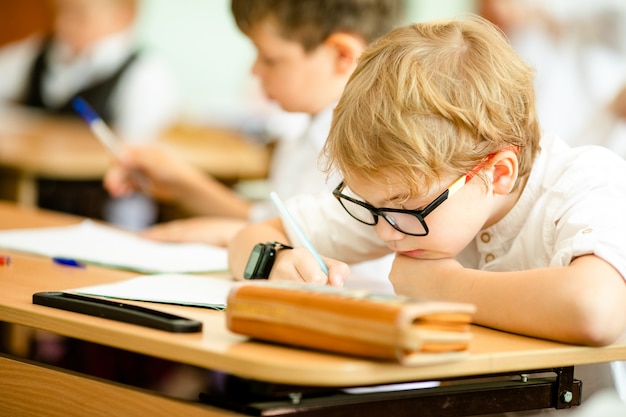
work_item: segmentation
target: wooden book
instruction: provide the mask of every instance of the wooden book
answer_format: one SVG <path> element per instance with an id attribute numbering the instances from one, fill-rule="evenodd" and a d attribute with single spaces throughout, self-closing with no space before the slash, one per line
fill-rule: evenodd
<path id="1" fill-rule="evenodd" d="M 256 281 L 235 286 L 229 293 L 226 310 L 227 326 L 231 331 L 258 339 L 296 346 L 385 360 L 397 361 L 403 364 L 430 364 L 462 358 L 467 352 L 471 338 L 470 325 L 475 308 L 472 304 L 419 300 L 399 296 L 378 294 L 367 291 L 341 289 L 334 287 L 282 282 Z"/>

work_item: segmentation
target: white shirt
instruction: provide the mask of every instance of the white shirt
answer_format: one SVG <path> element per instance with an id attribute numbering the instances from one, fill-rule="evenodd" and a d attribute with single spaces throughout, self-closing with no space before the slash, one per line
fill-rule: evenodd
<path id="1" fill-rule="evenodd" d="M 275 192 L 284 200 L 299 194 L 314 194 L 332 191 L 339 181 L 331 178 L 327 182 L 326 175 L 321 170 L 321 164 L 320 154 L 329 133 L 332 119 L 332 113 L 336 103 L 333 104 L 314 116 L 311 116 L 309 121 L 302 126 L 297 135 L 281 137 L 278 142 L 273 154 L 268 179 L 270 189 Z M 278 216 L 278 211 L 269 199 L 254 205 L 250 217 L 251 221 L 258 221 Z"/>
<path id="2" fill-rule="evenodd" d="M 173 75 L 166 64 L 147 52 L 142 52 L 122 76 L 111 97 L 113 113 L 114 127 L 123 139 L 135 142 L 144 142 L 154 139 L 158 134 L 177 120 L 179 116 L 179 91 Z M 77 56 L 70 59 L 67 47 L 57 42 L 52 44 L 48 56 L 48 70 L 44 78 L 42 95 L 45 103 L 54 106 L 65 102 L 77 92 L 92 83 L 109 76 L 136 50 L 131 31 L 127 31 L 104 38 Z M 42 43 L 40 37 L 32 37 L 10 44 L 0 50 L 0 103 L 6 103 L 21 99 L 26 91 L 28 80 L 35 58 L 40 52 Z"/>
<path id="3" fill-rule="evenodd" d="M 481 231 L 474 241 L 456 258 L 466 267 L 484 270 L 499 271 L 524 270 L 545 267 L 567 266 L 574 257 L 593 253 L 613 265 L 626 278 L 626 220 L 624 214 L 626 210 L 626 163 L 616 154 L 604 148 L 593 146 L 570 148 L 562 141 L 553 136 L 545 136 L 541 143 L 542 151 L 533 165 L 533 169 L 523 192 L 513 209 L 499 223 Z"/>
<path id="4" fill-rule="evenodd" d="M 523 192 L 514 208 L 498 223 L 482 231 L 457 257 L 464 267 L 495 271 L 507 271 L 567 265 L 577 256 L 593 254 L 604 259 L 626 277 L 626 183 L 626 161 L 606 148 L 595 146 L 571 148 L 553 135 L 545 135 L 541 142 L 542 148 Z M 348 263 L 378 256 L 389 251 L 375 234 L 373 228 L 359 223 L 350 217 L 331 194 L 313 196 L 299 196 L 285 202 L 315 248 L 323 255 L 342 260 Z M 626 400 L 626 362 L 615 362 L 603 364 L 576 367 L 576 377 L 583 380 L 585 397 L 601 388 L 613 388 Z M 288 229 L 289 238 L 295 241 L 296 235 Z"/>

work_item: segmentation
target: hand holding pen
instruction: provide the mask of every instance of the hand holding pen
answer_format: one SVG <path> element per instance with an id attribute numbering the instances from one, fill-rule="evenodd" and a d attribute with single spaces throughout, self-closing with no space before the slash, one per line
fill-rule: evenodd
<path id="1" fill-rule="evenodd" d="M 123 156 L 124 143 L 113 131 L 87 102 L 81 97 L 76 97 L 72 102 L 72 106 L 87 124 L 94 135 L 110 153 L 117 162 L 120 162 Z M 145 192 L 149 187 L 148 179 L 139 171 L 132 169 L 128 171 L 129 180 L 135 185 L 135 188 Z M 129 190 L 110 193 L 117 197 L 125 194 L 130 194 Z"/>
<path id="2" fill-rule="evenodd" d="M 77 97 L 72 103 L 76 111 L 85 121 L 94 135 L 110 152 L 114 158 L 116 164 L 105 173 L 104 186 L 113 197 L 122 197 L 140 191 L 161 201 L 172 202 L 179 202 L 185 199 L 193 198 L 193 193 L 189 196 L 188 189 L 194 190 L 206 180 L 202 172 L 176 157 L 164 147 L 154 144 L 139 146 L 125 146 L 122 142 L 83 98 Z"/>
<path id="3" fill-rule="evenodd" d="M 301 228 L 297 223 L 282 201 L 276 193 L 270 193 L 270 197 L 274 204 L 280 212 L 281 218 L 296 234 L 300 242 L 313 256 L 322 272 L 328 277 L 327 281 L 332 285 L 339 286 L 343 286 L 343 274 L 337 273 L 332 273 L 325 261 L 321 257 L 310 241 L 306 236 Z M 344 265 L 347 269 L 347 265 L 337 262 L 337 264 Z M 345 274 L 347 277 L 347 270 Z"/>

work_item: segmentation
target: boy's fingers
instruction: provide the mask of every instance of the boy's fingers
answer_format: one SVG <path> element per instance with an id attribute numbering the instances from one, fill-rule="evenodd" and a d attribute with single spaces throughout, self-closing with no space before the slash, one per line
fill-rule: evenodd
<path id="1" fill-rule="evenodd" d="M 334 271 L 329 271 L 328 279 L 328 283 L 332 286 L 343 287 L 344 283 L 344 278 L 339 274 L 334 273 Z"/>
<path id="2" fill-rule="evenodd" d="M 329 265 L 328 284 L 333 286 L 342 287 L 344 284 L 345 280 L 349 275 L 349 266 L 345 263 L 332 260 L 326 260 L 328 267 Z"/>

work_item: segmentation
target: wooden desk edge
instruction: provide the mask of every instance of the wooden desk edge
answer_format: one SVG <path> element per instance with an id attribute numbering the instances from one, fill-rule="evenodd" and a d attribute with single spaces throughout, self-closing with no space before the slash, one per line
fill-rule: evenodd
<path id="1" fill-rule="evenodd" d="M 0 414 L 13 416 L 40 415 L 68 416 L 109 415 L 114 411 L 115 415 L 121 415 L 131 417 L 157 416 L 220 417 L 233 417 L 242 415 L 203 404 L 183 401 L 159 395 L 136 388 L 113 383 L 73 372 L 18 359 L 0 353 L 0 366 L 3 376 L 0 380 L 0 392 L 11 393 L 0 401 Z M 60 392 L 73 394 L 59 396 Z M 23 384 L 23 380 L 28 380 L 28 385 Z"/>

